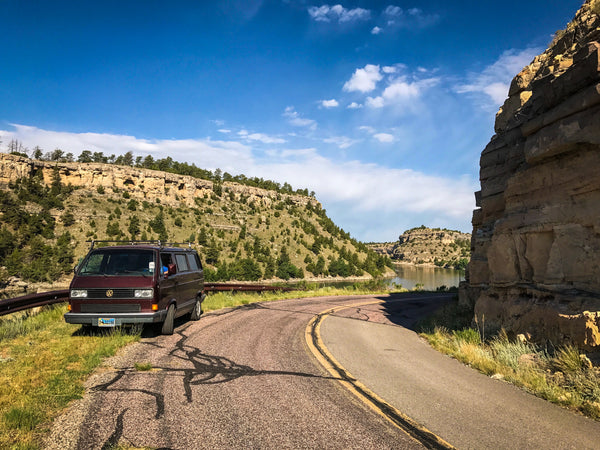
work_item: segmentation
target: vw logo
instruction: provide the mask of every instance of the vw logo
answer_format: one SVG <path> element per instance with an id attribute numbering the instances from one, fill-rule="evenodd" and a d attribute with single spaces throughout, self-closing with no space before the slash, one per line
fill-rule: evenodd
<path id="1" fill-rule="evenodd" d="M 112 297 L 114 293 L 113 290 L 107 290 L 106 293 L 106 297 Z"/>

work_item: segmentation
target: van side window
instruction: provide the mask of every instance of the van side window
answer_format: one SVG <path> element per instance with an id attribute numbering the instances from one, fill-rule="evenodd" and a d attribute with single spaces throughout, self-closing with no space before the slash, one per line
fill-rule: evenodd
<path id="1" fill-rule="evenodd" d="M 161 253 L 161 274 L 164 274 L 166 267 L 168 270 L 169 265 L 174 263 L 173 262 L 170 254 L 166 253 Z"/>
<path id="2" fill-rule="evenodd" d="M 191 271 L 197 271 L 199 267 L 198 263 L 197 256 L 196 254 L 188 254 L 188 259 Z"/>
<path id="3" fill-rule="evenodd" d="M 185 254 L 177 254 L 175 255 L 177 266 L 177 268 L 179 272 L 184 272 L 189 270 L 187 259 Z"/>

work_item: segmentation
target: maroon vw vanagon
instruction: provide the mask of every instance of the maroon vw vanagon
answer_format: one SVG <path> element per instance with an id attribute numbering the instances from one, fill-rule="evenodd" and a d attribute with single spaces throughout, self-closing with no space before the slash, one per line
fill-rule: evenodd
<path id="1" fill-rule="evenodd" d="M 203 269 L 197 252 L 190 248 L 168 247 L 158 244 L 137 243 L 100 247 L 95 248 L 92 241 L 92 247 L 83 261 L 76 267 L 74 276 L 70 286 L 69 311 L 65 315 L 66 322 L 87 326 L 112 327 L 129 324 L 162 323 L 162 334 L 173 334 L 174 318 L 190 313 L 192 320 L 198 320 L 202 312 L 202 303 L 205 297 Z"/>

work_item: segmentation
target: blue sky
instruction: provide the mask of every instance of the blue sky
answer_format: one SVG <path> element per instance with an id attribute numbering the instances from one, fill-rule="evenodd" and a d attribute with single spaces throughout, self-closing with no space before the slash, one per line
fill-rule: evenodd
<path id="1" fill-rule="evenodd" d="M 288 182 L 295 188 L 312 189 L 336 223 L 362 241 L 392 241 L 406 229 L 423 224 L 469 231 L 475 192 L 478 188 L 479 155 L 492 136 L 495 112 L 505 99 L 511 78 L 547 46 L 556 30 L 564 28 L 581 4 L 582 0 L 486 1 L 354 1 L 326 3 L 300 0 L 152 1 L 106 1 L 100 2 L 0 0 L 0 15 L 3 19 L 0 37 L 0 151 L 13 139 L 48 152 L 58 148 L 77 155 L 83 150 L 102 151 L 108 155 L 132 151 L 137 156 L 170 157 L 209 169 Z"/>

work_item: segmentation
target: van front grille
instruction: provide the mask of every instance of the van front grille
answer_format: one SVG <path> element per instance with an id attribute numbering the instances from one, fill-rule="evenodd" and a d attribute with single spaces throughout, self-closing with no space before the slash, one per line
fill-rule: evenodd
<path id="1" fill-rule="evenodd" d="M 141 311 L 141 308 L 139 304 L 85 304 L 81 304 L 81 312 L 84 313 L 136 313 Z"/>
<path id="2" fill-rule="evenodd" d="M 134 289 L 128 288 L 118 288 L 112 289 L 108 288 L 104 288 L 100 289 L 96 288 L 94 289 L 87 289 L 87 298 L 90 299 L 130 299 L 134 298 Z"/>

